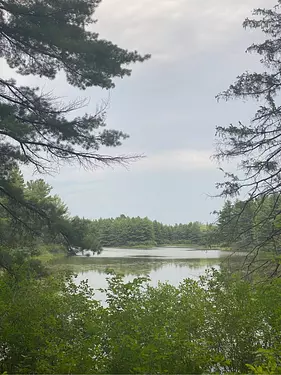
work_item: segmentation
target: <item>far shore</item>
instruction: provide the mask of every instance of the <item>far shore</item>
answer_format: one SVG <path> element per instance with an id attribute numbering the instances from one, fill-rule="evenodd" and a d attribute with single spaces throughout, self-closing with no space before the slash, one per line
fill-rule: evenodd
<path id="1" fill-rule="evenodd" d="M 112 248 L 121 249 L 133 249 L 146 250 L 150 250 L 160 248 L 185 248 L 197 250 L 215 250 L 228 251 L 232 251 L 232 249 L 230 248 L 218 246 L 210 246 L 194 244 L 165 244 L 157 246 L 158 245 L 154 245 L 150 244 L 152 245 L 136 245 L 120 246 L 116 246 L 104 247 L 104 249 Z"/>

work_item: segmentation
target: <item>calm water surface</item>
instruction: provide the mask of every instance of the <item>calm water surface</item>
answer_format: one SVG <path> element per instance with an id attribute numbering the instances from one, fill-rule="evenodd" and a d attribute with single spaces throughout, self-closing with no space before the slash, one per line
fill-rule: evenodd
<path id="1" fill-rule="evenodd" d="M 187 248 L 166 248 L 157 248 L 148 250 L 107 248 L 99 255 L 82 254 L 59 261 L 77 273 L 77 282 L 88 280 L 89 285 L 97 290 L 96 297 L 102 300 L 102 293 L 96 289 L 107 287 L 106 276 L 107 278 L 106 270 L 111 269 L 117 272 L 121 272 L 126 275 L 124 280 L 131 280 L 137 275 L 148 275 L 151 280 L 151 285 L 155 286 L 160 282 L 168 282 L 173 285 L 178 285 L 183 279 L 188 278 L 197 279 L 204 274 L 207 269 L 211 267 L 218 269 L 224 264 L 233 263 L 237 257 L 231 256 L 230 252 L 215 250 L 199 250 Z"/>

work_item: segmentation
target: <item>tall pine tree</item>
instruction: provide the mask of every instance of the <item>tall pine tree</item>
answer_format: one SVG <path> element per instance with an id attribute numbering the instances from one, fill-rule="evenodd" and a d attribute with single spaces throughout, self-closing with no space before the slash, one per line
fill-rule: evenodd
<path id="1" fill-rule="evenodd" d="M 95 21 L 94 14 L 101 0 L 0 0 L 0 57 L 20 75 L 43 77 L 54 79 L 60 71 L 64 72 L 68 83 L 82 90 L 94 86 L 108 89 L 114 87 L 113 78 L 129 76 L 131 71 L 127 65 L 149 59 L 148 55 L 141 55 L 135 51 L 128 51 L 107 40 L 100 37 L 98 33 L 92 31 Z M 16 211 L 22 206 L 33 208 L 25 203 L 23 194 L 15 190 L 9 175 L 10 171 L 18 165 L 26 164 L 34 167 L 40 172 L 47 172 L 57 168 L 57 164 L 75 162 L 85 166 L 126 162 L 131 157 L 102 155 L 99 151 L 101 146 L 116 147 L 128 136 L 117 130 L 105 129 L 105 109 L 101 108 L 97 112 L 78 117 L 72 116 L 73 110 L 80 108 L 83 103 L 79 102 L 64 104 L 50 95 L 42 93 L 39 88 L 18 85 L 14 78 L 7 79 L 0 76 L 0 196 L 12 202 L 14 206 L 18 205 L 18 209 L 14 211 L 14 220 L 18 219 Z M 1 209 L 8 209 L 8 204 L 2 202 Z M 44 212 L 38 212 L 44 216 Z"/>

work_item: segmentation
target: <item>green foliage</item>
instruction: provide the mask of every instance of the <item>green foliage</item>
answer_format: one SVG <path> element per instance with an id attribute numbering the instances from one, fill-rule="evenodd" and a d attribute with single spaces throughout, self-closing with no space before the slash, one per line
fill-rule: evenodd
<path id="1" fill-rule="evenodd" d="M 90 220 L 85 219 L 81 219 L 78 217 L 74 217 L 69 220 L 69 229 L 68 238 L 73 246 L 77 250 L 91 250 L 94 252 L 100 252 L 102 248 L 101 249 L 100 237 L 97 229 L 94 222 Z"/>
<path id="2" fill-rule="evenodd" d="M 237 200 L 234 202 L 227 201 L 220 212 L 218 212 L 217 228 L 215 233 L 216 241 L 224 246 L 229 246 L 235 249 L 251 251 L 255 254 L 260 250 L 269 252 L 274 256 L 279 258 L 281 249 L 281 235 L 280 228 L 281 218 L 280 214 L 281 204 L 279 193 L 274 195 L 261 197 L 254 200 L 244 201 Z"/>
<path id="3" fill-rule="evenodd" d="M 55 1 L 50 0 L 44 1 L 1 1 L 1 13 L 3 25 L 2 46 L 2 56 L 6 58 L 9 65 L 23 75 L 38 75 L 53 79 L 59 70 L 64 69 L 69 84 L 83 88 L 94 86 L 100 86 L 106 88 L 110 88 L 114 86 L 112 81 L 113 77 L 121 77 L 129 75 L 131 71 L 123 66 L 133 62 L 146 60 L 147 56 L 142 57 L 136 52 L 129 52 L 105 40 L 101 39 L 97 33 L 89 31 L 88 26 L 94 24 L 94 13 L 101 0 L 72 0 L 71 2 L 63 0 Z"/>
<path id="4" fill-rule="evenodd" d="M 94 362 L 92 358 L 93 351 L 98 352 L 95 348 L 95 334 L 100 331 L 96 317 L 97 304 L 91 297 L 92 293 L 85 283 L 77 287 L 66 277 L 57 277 L 51 276 L 41 279 L 27 277 L 27 270 L 22 270 L 16 277 L 7 274 L 1 278 L 0 298 L 1 332 L 1 370 L 10 373 L 81 373 L 86 372 L 90 373 L 96 371 Z M 90 319 L 91 323 L 89 328 Z"/>
<path id="5" fill-rule="evenodd" d="M 61 224 L 66 221 L 68 217 L 67 208 L 62 202 L 58 196 L 51 196 L 52 187 L 42 180 L 30 181 L 26 183 L 23 178 L 18 169 L 14 168 L 11 172 L 9 181 L 13 196 L 11 199 L 4 196 L 0 197 L 0 201 L 5 207 L 0 208 L 0 225 L 1 239 L 0 252 L 10 249 L 17 250 L 29 249 L 30 253 L 34 255 L 38 252 L 39 247 L 45 244 L 54 244 L 61 245 L 66 243 L 62 236 L 61 229 Z"/>
<path id="6" fill-rule="evenodd" d="M 52 187 L 41 179 L 38 180 L 25 182 L 19 170 L 16 168 L 11 170 L 10 179 L 10 185 L 16 195 L 10 200 L 3 196 L 0 200 L 0 267 L 8 270 L 15 260 L 21 259 L 23 261 L 30 256 L 36 256 L 42 259 L 50 258 L 50 253 L 55 254 L 63 253 L 74 254 L 78 251 L 86 249 L 96 252 L 100 251 L 101 247 L 98 233 L 93 222 L 87 220 L 76 218 L 70 218 L 67 207 L 57 195 L 51 195 Z M 1 203 L 6 207 L 1 209 Z"/>
<path id="7" fill-rule="evenodd" d="M 278 0 L 277 5 L 269 9 L 256 8 L 253 12 L 253 17 L 245 20 L 243 24 L 244 29 L 259 30 L 266 39 L 259 43 L 253 43 L 246 51 L 260 56 L 261 68 L 258 73 L 247 71 L 238 76 L 235 82 L 225 91 L 218 95 L 218 99 L 231 100 L 229 99 L 254 100 L 257 104 L 257 108 L 248 124 L 240 122 L 236 125 L 222 126 L 217 127 L 217 134 L 220 139 L 217 156 L 220 160 L 238 158 L 239 168 L 246 174 L 242 175 L 226 174 L 227 182 L 217 185 L 223 188 L 222 192 L 223 196 L 232 196 L 246 190 L 253 199 L 264 195 L 269 196 L 280 191 L 280 115 L 280 108 L 278 100 L 281 80 L 280 71 L 281 61 L 280 57 L 281 45 L 280 39 L 281 29 L 280 25 L 281 17 L 281 4 Z"/>
<path id="8" fill-rule="evenodd" d="M 254 364 L 253 365 L 247 364 L 247 366 L 251 371 L 254 374 L 262 374 L 269 375 L 280 374 L 281 372 L 281 364 L 280 360 L 281 358 L 281 354 L 280 347 L 278 351 L 269 349 L 259 349 L 256 354 L 257 354 L 257 357 Z"/>
<path id="9" fill-rule="evenodd" d="M 280 228 L 273 227 L 276 217 L 280 212 L 280 203 L 275 209 L 272 203 L 277 202 L 280 196 L 280 181 L 281 165 L 280 161 L 281 149 L 280 145 L 281 135 L 280 107 L 279 98 L 281 86 L 281 76 L 280 72 L 281 64 L 281 1 L 277 0 L 276 5 L 269 8 L 260 8 L 254 9 L 252 17 L 245 20 L 243 24 L 244 28 L 254 31 L 259 31 L 264 40 L 256 42 L 249 46 L 246 52 L 257 54 L 260 58 L 261 67 L 256 72 L 247 71 L 239 75 L 234 83 L 230 85 L 228 89 L 218 95 L 218 99 L 228 100 L 235 99 L 245 101 L 250 100 L 256 102 L 256 109 L 248 122 L 242 122 L 237 118 L 237 124 L 231 123 L 230 125 L 217 127 L 218 147 L 216 157 L 221 161 L 234 159 L 237 164 L 237 173 L 225 173 L 225 181 L 216 185 L 221 190 L 221 196 L 228 198 L 242 194 L 247 197 L 246 202 L 240 206 L 240 217 L 236 219 L 238 227 L 246 223 L 246 229 L 253 224 L 256 226 L 254 242 L 250 237 L 246 239 L 253 252 L 257 246 L 280 251 Z M 247 222 L 245 210 L 252 204 L 257 207 L 257 201 L 262 201 L 267 199 L 260 213 L 256 216 L 258 222 Z M 244 243 L 243 236 L 239 230 L 239 236 Z M 249 218 L 254 219 L 251 213 Z M 239 208 L 237 203 L 235 210 Z M 233 233 L 237 232 L 237 227 Z"/>
<path id="10" fill-rule="evenodd" d="M 196 245 L 211 246 L 212 242 L 211 233 L 213 233 L 214 229 L 213 225 L 206 225 L 196 222 L 187 224 L 165 225 L 156 221 L 152 221 L 147 218 L 139 218 L 141 217 L 132 218 L 122 215 L 120 217 L 113 219 L 100 219 L 93 222 L 100 235 L 101 245 L 105 247 L 140 247 L 147 248 L 157 246 L 172 244 L 172 245 L 181 244 L 187 245 L 190 244 Z"/>
<path id="11" fill-rule="evenodd" d="M 130 75 L 131 71 L 127 66 L 132 63 L 142 62 L 150 57 L 148 55 L 142 56 L 135 51 L 131 52 L 123 49 L 99 36 L 96 32 L 90 31 L 89 26 L 93 27 L 95 11 L 101 0 L 74 0 L 70 1 L 60 0 L 35 1 L 19 0 L 6 1 L 2 0 L 0 9 L 1 27 L 1 57 L 5 59 L 9 66 L 22 75 L 33 75 L 54 79 L 60 71 L 64 71 L 68 83 L 81 89 L 96 86 L 107 89 L 114 87 L 113 79 Z M 40 172 L 59 161 L 75 160 L 79 162 L 100 163 L 109 163 L 123 159 L 100 155 L 96 152 L 102 146 L 118 146 L 127 135 L 115 130 L 99 130 L 105 126 L 104 107 L 95 114 L 70 119 L 67 114 L 83 104 L 79 102 L 64 106 L 48 94 L 39 93 L 39 88 L 19 87 L 14 80 L 1 79 L 0 109 L 1 117 L 0 133 L 3 137 L 0 146 L 1 153 L 7 166 L 11 160 L 33 164 Z"/>
<path id="12" fill-rule="evenodd" d="M 111 352 L 111 359 L 107 373 L 200 373 L 208 372 L 229 373 L 250 373 L 248 365 L 258 360 L 260 349 L 279 347 L 280 331 L 280 305 L 278 295 L 281 285 L 279 280 L 275 280 L 271 286 L 261 285 L 253 285 L 234 276 L 214 272 L 208 275 L 198 282 L 190 280 L 183 281 L 178 288 L 165 284 L 160 284 L 156 289 L 145 284 L 146 279 L 138 279 L 133 282 L 124 283 L 120 277 L 114 277 L 109 282 L 107 293 L 108 308 L 106 309 L 108 316 L 105 330 L 108 334 L 107 352 Z M 278 304 L 275 308 L 276 315 L 272 313 L 272 304 Z"/>
<path id="13" fill-rule="evenodd" d="M 0 308 L 1 326 L 0 337 L 1 371 L 9 373 L 78 373 L 82 374 L 99 373 L 114 373 L 118 374 L 139 373 L 143 374 L 172 373 L 198 374 L 209 373 L 246 373 L 267 374 L 280 373 L 281 352 L 280 347 L 280 327 L 281 306 L 280 302 L 281 282 L 276 278 L 271 284 L 252 284 L 234 275 L 212 271 L 198 281 L 186 279 L 177 287 L 166 284 L 160 284 L 156 287 L 149 286 L 147 278 L 143 277 L 125 283 L 122 276 L 112 274 L 108 276 L 108 286 L 104 291 L 106 298 L 106 305 L 102 305 L 95 300 L 93 292 L 84 281 L 79 287 L 66 275 L 57 275 L 42 276 L 29 263 L 25 263 L 16 274 L 6 273 L 0 276 Z"/>

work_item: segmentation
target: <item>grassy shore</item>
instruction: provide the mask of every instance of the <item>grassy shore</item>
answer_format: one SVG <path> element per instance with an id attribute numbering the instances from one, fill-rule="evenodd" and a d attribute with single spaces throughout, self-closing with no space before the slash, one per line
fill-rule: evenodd
<path id="1" fill-rule="evenodd" d="M 188 248 L 198 250 L 214 250 L 229 251 L 233 250 L 231 248 L 219 246 L 214 246 L 210 247 L 205 245 L 201 245 L 197 244 L 188 243 L 186 244 L 166 244 L 158 245 L 154 244 L 144 245 L 135 245 L 119 246 L 115 246 L 111 248 L 122 249 L 139 249 L 148 250 L 160 248 Z M 104 247 L 105 249 L 108 247 Z"/>
<path id="2" fill-rule="evenodd" d="M 142 245 L 120 246 L 114 248 L 121 249 L 125 249 L 148 250 L 164 248 L 187 248 L 197 250 L 213 250 L 230 251 L 233 249 L 219 246 L 214 246 L 211 248 L 207 246 L 195 244 L 188 244 L 165 244 L 158 246 L 154 245 L 156 244 Z M 48 263 L 60 259 L 67 257 L 67 255 L 64 250 L 59 250 L 54 253 L 46 249 L 42 249 L 41 254 L 33 258 L 40 260 L 43 263 Z M 108 249 L 105 246 L 104 249 Z"/>
<path id="3" fill-rule="evenodd" d="M 51 261 L 56 259 L 60 259 L 66 257 L 66 254 L 64 253 L 55 254 L 51 253 L 45 253 L 34 257 L 34 259 L 38 259 L 39 260 L 43 263 L 47 263 Z"/>
<path id="4" fill-rule="evenodd" d="M 33 258 L 39 260 L 43 263 L 47 263 L 56 259 L 58 259 L 66 257 L 67 255 L 65 251 L 64 247 L 56 245 L 42 245 L 44 246 L 40 246 L 38 250 L 39 254 Z"/>
<path id="5" fill-rule="evenodd" d="M 190 243 L 186 244 L 165 244 L 158 247 L 178 248 L 188 248 L 201 250 L 205 250 L 210 249 L 211 251 L 211 248 L 205 245 L 193 244 Z M 216 246 L 215 249 L 217 249 Z"/>
<path id="6" fill-rule="evenodd" d="M 134 245 L 120 246 L 104 247 L 104 249 L 110 248 L 123 249 L 133 249 L 148 250 L 158 247 L 154 244 L 149 244 L 147 245 Z"/>
<path id="7" fill-rule="evenodd" d="M 187 248 L 199 250 L 216 250 L 227 251 L 231 251 L 232 249 L 227 247 L 223 247 L 218 245 L 209 246 L 205 245 L 201 245 L 192 243 L 188 243 L 184 244 L 165 244 L 158 247 L 183 248 Z"/>

